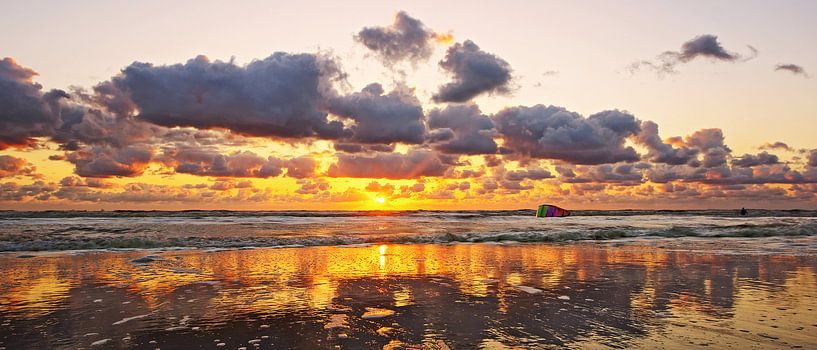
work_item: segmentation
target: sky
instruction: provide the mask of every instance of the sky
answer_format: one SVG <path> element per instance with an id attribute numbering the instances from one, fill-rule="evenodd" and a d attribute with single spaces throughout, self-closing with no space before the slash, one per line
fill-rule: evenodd
<path id="1" fill-rule="evenodd" d="M 519 209 L 549 203 L 572 209 L 685 208 L 817 208 L 817 63 L 817 3 L 810 1 L 688 1 L 605 1 L 331 2 L 201 1 L 194 6 L 181 1 L 104 2 L 4 1 L 0 9 L 0 83 L 0 209 L 33 210 L 56 209 L 270 209 L 372 210 L 433 209 Z"/>

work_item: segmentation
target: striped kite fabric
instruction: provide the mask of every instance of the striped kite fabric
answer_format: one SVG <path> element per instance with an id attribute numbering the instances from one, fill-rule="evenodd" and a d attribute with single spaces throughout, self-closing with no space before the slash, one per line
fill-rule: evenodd
<path id="1" fill-rule="evenodd" d="M 544 204 L 545 205 L 540 205 L 535 216 L 540 217 L 565 217 L 570 215 L 570 211 L 552 205 Z"/>

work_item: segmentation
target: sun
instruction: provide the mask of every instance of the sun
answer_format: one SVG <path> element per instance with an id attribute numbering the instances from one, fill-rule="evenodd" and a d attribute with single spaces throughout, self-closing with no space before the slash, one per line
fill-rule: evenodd
<path id="1" fill-rule="evenodd" d="M 382 204 L 385 203 L 385 198 L 383 197 L 378 197 L 374 199 L 376 200 L 375 201 Z"/>

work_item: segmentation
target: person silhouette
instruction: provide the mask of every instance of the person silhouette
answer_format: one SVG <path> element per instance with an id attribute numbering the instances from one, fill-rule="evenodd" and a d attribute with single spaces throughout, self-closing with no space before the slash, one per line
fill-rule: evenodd
<path id="1" fill-rule="evenodd" d="M 740 213 L 741 216 L 745 216 L 748 215 L 748 211 L 744 208 L 741 208 Z"/>

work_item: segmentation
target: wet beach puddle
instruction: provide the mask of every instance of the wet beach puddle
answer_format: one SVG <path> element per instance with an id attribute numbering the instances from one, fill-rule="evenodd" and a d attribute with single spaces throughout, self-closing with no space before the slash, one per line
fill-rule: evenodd
<path id="1" fill-rule="evenodd" d="M 673 348 L 690 347 L 779 348 L 817 348 L 817 258 L 812 254 L 727 254 L 707 248 L 694 251 L 664 246 L 660 241 L 647 243 L 587 244 L 455 244 L 373 245 L 269 249 L 51 253 L 21 258 L 11 253 L 0 255 L 0 345 L 8 349 L 39 348 L 198 348 L 251 349 L 324 348 L 332 349 L 589 348 Z"/>

